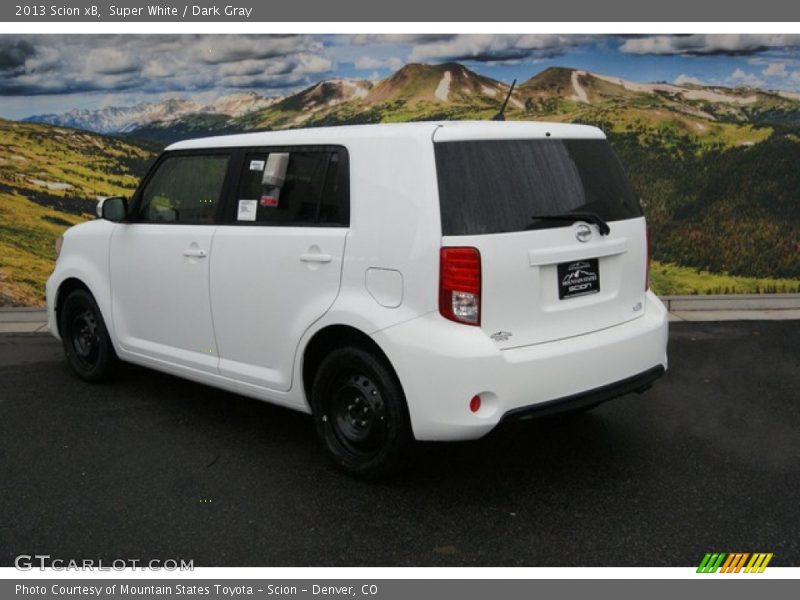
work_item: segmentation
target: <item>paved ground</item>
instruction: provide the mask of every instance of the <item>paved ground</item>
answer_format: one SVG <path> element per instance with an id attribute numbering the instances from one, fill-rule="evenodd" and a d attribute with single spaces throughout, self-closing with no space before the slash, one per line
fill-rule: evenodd
<path id="1" fill-rule="evenodd" d="M 328 465 L 305 416 L 131 366 L 112 386 L 89 386 L 70 375 L 56 342 L 43 334 L 0 335 L 0 565 L 9 566 L 17 554 L 43 553 L 62 558 L 185 558 L 204 566 L 347 565 L 561 565 L 566 566 L 695 565 L 708 550 L 774 552 L 773 566 L 800 564 L 800 321 L 729 323 L 675 323 L 671 329 L 671 372 L 646 395 L 621 398 L 581 417 L 514 424 L 476 443 L 422 445 L 411 470 L 395 480 L 375 485 L 350 480 Z"/>

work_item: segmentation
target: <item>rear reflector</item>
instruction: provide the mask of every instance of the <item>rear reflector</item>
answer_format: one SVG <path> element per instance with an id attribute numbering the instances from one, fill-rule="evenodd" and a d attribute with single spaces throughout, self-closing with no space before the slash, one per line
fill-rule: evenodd
<path id="1" fill-rule="evenodd" d="M 469 408 L 471 412 L 475 413 L 479 411 L 481 406 L 481 401 L 480 396 L 476 395 L 470 400 Z"/>
<path id="2" fill-rule="evenodd" d="M 439 309 L 442 316 L 453 321 L 473 325 L 480 325 L 481 277 L 481 260 L 479 251 L 472 247 L 445 247 L 440 249 L 440 266 Z"/>

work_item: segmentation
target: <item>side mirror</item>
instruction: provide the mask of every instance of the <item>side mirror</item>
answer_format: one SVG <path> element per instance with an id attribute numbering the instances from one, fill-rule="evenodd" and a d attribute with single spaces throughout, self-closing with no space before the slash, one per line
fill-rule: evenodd
<path id="1" fill-rule="evenodd" d="M 127 214 L 127 201 L 124 197 L 118 196 L 114 196 L 99 200 L 96 209 L 97 217 L 114 222 L 120 222 L 124 220 Z"/>

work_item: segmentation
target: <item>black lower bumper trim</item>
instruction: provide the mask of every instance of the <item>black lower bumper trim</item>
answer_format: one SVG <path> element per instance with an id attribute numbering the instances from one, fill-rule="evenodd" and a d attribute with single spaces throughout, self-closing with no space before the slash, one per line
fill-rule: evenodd
<path id="1" fill-rule="evenodd" d="M 578 409 L 586 407 L 590 407 L 632 392 L 643 391 L 664 374 L 665 370 L 663 366 L 659 365 L 636 375 L 589 391 L 536 404 L 513 409 L 505 413 L 501 419 L 500 424 L 526 417 L 533 416 L 545 416 Z"/>

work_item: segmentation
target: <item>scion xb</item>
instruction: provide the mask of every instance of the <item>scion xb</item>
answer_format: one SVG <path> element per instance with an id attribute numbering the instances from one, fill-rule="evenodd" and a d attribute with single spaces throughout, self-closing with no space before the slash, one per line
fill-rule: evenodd
<path id="1" fill-rule="evenodd" d="M 166 148 L 131 198 L 110 197 L 97 204 L 98 219 L 70 228 L 58 242 L 59 258 L 46 286 L 50 331 L 62 340 L 67 360 L 79 377 L 91 382 L 107 379 L 121 360 L 312 414 L 320 437 L 332 460 L 351 474 L 374 476 L 393 468 L 413 440 L 460 440 L 480 438 L 503 422 L 523 416 L 586 408 L 621 395 L 646 389 L 666 370 L 667 318 L 665 308 L 648 287 L 649 252 L 645 220 L 620 163 L 599 128 L 580 125 L 508 122 L 432 122 L 335 127 L 227 136 L 180 142 Z"/>

